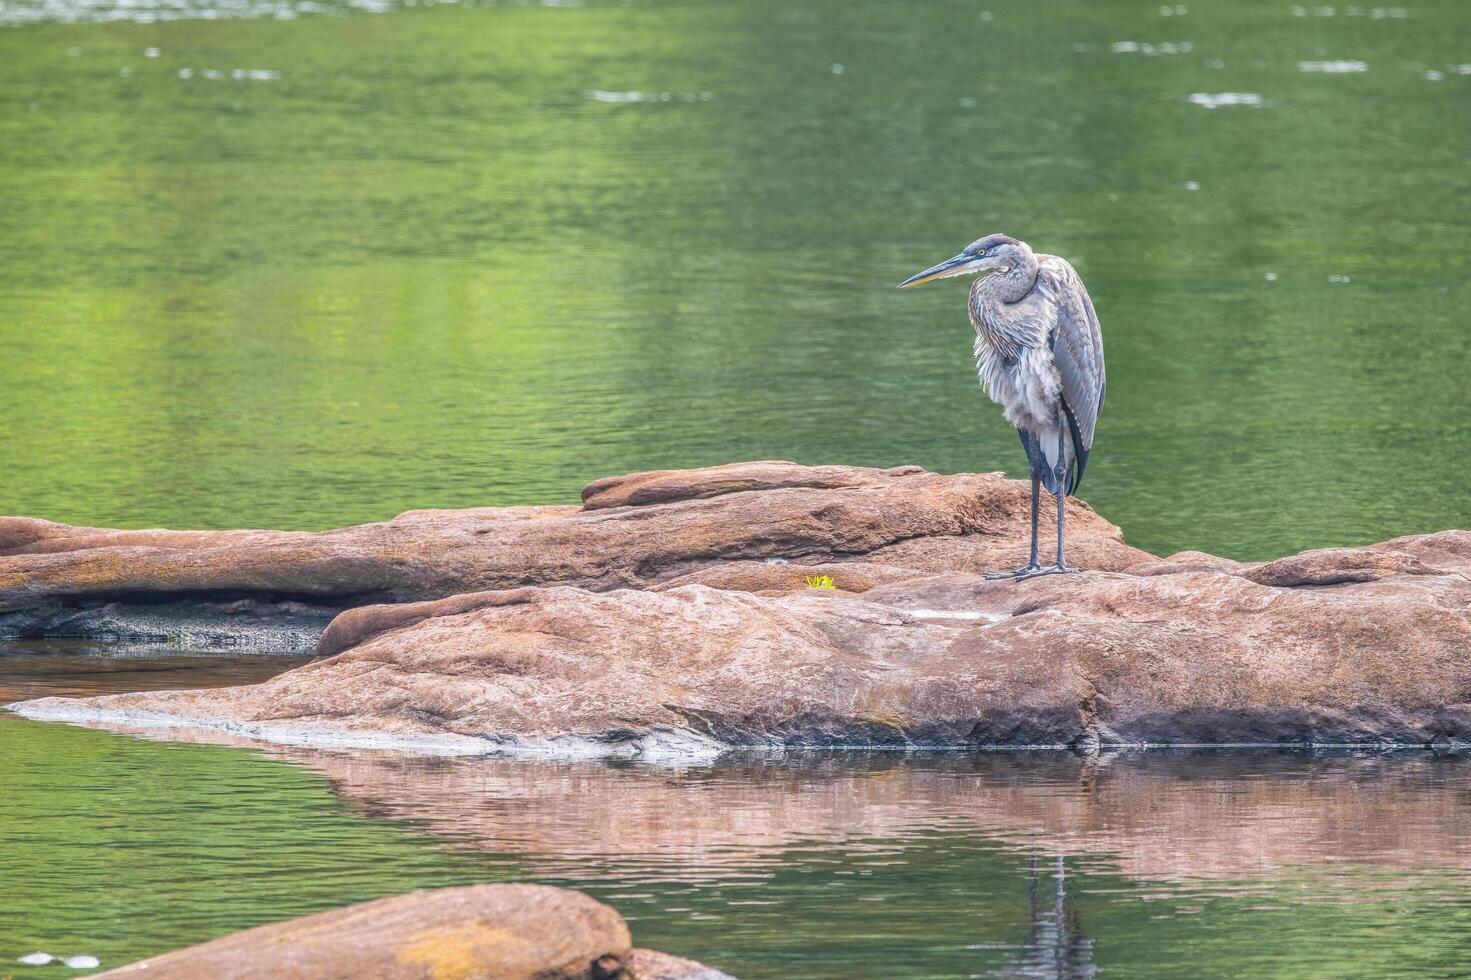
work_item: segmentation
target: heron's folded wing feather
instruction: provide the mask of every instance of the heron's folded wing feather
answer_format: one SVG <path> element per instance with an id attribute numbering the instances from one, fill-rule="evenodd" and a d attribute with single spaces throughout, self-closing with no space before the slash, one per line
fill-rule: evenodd
<path id="1" fill-rule="evenodd" d="M 1089 457 L 1106 389 L 1101 329 L 1089 295 L 1076 271 L 1066 260 L 1050 255 L 1041 258 L 1039 273 L 1043 286 L 1055 298 L 1057 318 L 1049 343 L 1061 388 L 1060 394 L 1073 438 L 1075 461 L 1067 492 L 1073 493 L 1080 483 Z"/>
<path id="2" fill-rule="evenodd" d="M 1056 256 L 1046 256 L 1039 271 L 1057 304 L 1058 316 L 1050 343 L 1061 386 L 1061 392 L 1077 427 L 1079 440 L 1084 450 L 1090 450 L 1105 394 L 1105 373 L 1101 328 L 1090 297 L 1079 276 L 1067 261 Z"/>

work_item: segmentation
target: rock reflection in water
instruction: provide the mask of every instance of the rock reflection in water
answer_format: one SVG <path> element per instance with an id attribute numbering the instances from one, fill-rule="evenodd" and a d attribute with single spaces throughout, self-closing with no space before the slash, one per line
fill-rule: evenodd
<path id="1" fill-rule="evenodd" d="M 340 843 L 343 828 L 372 827 L 422 848 L 423 866 L 400 865 L 359 896 L 483 880 L 536 880 L 586 891 L 617 908 L 643 937 L 751 977 L 956 976 L 1087 977 L 1097 970 L 1129 975 L 1362 976 L 1454 975 L 1463 955 L 1471 847 L 1461 832 L 1471 759 L 1405 752 L 1394 755 L 1148 751 L 1091 759 L 1055 752 L 913 756 L 848 753 L 747 756 L 686 768 L 331 752 L 236 742 L 266 756 L 322 777 L 309 812 L 280 812 L 287 837 L 305 827 L 309 870 L 290 888 L 319 883 L 319 901 L 375 863 L 357 845 Z M 254 805 L 232 782 L 196 812 L 224 827 Z M 328 835 L 309 831 L 323 816 L 323 787 L 345 802 Z M 174 730 L 168 741 L 230 742 L 229 736 Z M 208 890 L 229 889 L 240 868 L 232 861 Z M 265 903 L 275 918 L 300 913 L 276 897 Z M 216 922 L 220 932 L 239 927 L 239 909 Z M 245 832 L 264 840 L 258 811 Z M 212 872 L 195 861 L 190 880 Z"/>
<path id="2" fill-rule="evenodd" d="M 851 754 L 732 760 L 707 769 L 669 770 L 633 767 L 334 754 L 286 750 L 281 754 L 328 777 L 338 792 L 375 815 L 420 820 L 434 833 L 472 846 L 537 854 L 553 864 L 603 858 L 641 862 L 649 873 L 688 875 L 692 869 L 781 862 L 781 847 L 818 842 L 896 841 L 929 831 L 965 830 L 1047 853 L 1106 853 L 1129 878 L 1148 880 L 1262 878 L 1296 865 L 1359 864 L 1390 870 L 1429 868 L 1471 869 L 1471 839 L 1461 831 L 1471 760 L 1404 753 L 1391 756 L 1159 751 L 1095 760 L 1059 753 L 910 757 Z"/>
<path id="3" fill-rule="evenodd" d="M 1135 881 L 1215 883 L 1228 890 L 1278 877 L 1287 869 L 1354 865 L 1380 871 L 1471 870 L 1471 836 L 1463 833 L 1464 801 L 1471 790 L 1471 757 L 1422 753 L 1154 750 L 1091 758 L 1060 752 L 905 755 L 889 753 L 798 753 L 728 757 L 715 765 L 688 768 L 342 752 L 272 746 L 219 734 L 173 730 L 169 738 L 246 745 L 323 775 L 339 795 L 369 816 L 406 820 L 458 845 L 527 856 L 543 875 L 577 874 L 604 863 L 654 879 L 721 880 L 782 865 L 785 849 L 838 843 L 850 850 L 889 851 L 925 834 L 956 831 L 1040 854 L 1094 855 Z"/>

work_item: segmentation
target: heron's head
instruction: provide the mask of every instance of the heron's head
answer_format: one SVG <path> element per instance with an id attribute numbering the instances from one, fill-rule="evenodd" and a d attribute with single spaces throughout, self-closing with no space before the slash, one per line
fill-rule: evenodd
<path id="1" fill-rule="evenodd" d="M 899 284 L 900 289 L 936 280 L 997 270 L 1006 271 L 1019 262 L 1030 249 L 1025 243 L 1006 235 L 992 234 L 973 242 L 957 255 L 914 276 Z"/>

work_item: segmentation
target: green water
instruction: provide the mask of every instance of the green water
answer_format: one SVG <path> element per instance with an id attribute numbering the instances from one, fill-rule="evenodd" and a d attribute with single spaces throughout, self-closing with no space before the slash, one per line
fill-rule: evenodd
<path id="1" fill-rule="evenodd" d="M 765 457 L 1023 472 L 1021 447 L 974 383 L 961 284 L 898 292 L 892 285 L 987 231 L 1005 230 L 1074 260 L 1091 288 L 1106 330 L 1110 393 L 1084 495 L 1148 550 L 1201 548 L 1246 559 L 1464 524 L 1468 505 L 1468 209 L 1471 198 L 1471 9 L 1461 0 L 1418 0 L 1411 8 L 1294 6 L 1284 0 L 1194 0 L 1183 15 L 1152 2 L 772 2 L 385 5 L 381 14 L 327 4 L 343 16 L 236 19 L 233 13 L 290 13 L 289 0 L 113 6 L 104 0 L 2 0 L 0 51 L 0 512 L 120 525 L 331 527 L 419 507 L 570 501 L 584 482 L 607 473 Z M 128 21 L 176 12 L 219 12 L 221 20 Z M 1223 92 L 1256 95 L 1263 105 L 1201 105 Z M 1321 62 L 1363 62 L 1364 71 L 1314 71 Z"/>
<path id="2" fill-rule="evenodd" d="M 769 457 L 1021 473 L 1020 446 L 974 383 L 961 285 L 891 288 L 984 232 L 1004 230 L 1076 262 L 1104 321 L 1111 384 L 1084 496 L 1150 551 L 1199 548 L 1244 559 L 1466 524 L 1467 476 L 1471 10 L 1462 0 L 1417 0 L 1411 8 L 1204 0 L 1175 5 L 1047 0 L 520 4 L 328 2 L 289 0 L 0 0 L 0 181 L 0 511 L 99 525 L 329 527 L 421 507 L 572 501 L 583 482 L 613 472 Z M 620 908 L 640 942 L 703 958 L 746 977 L 1061 976 L 1423 977 L 1471 972 L 1466 759 L 1158 756 L 1086 764 L 1070 757 L 798 760 L 667 771 L 333 755 L 154 742 L 0 716 L 0 966 L 37 949 L 119 963 L 257 924 L 421 886 L 536 879 L 582 887 Z M 247 658 L 88 663 L 95 651 L 0 650 L 0 697 L 241 681 L 276 668 Z"/>
<path id="3" fill-rule="evenodd" d="M 1450 977 L 1471 969 L 1471 849 L 1462 826 L 1471 765 L 1466 759 L 1161 754 L 1093 763 L 1064 755 L 816 758 L 739 762 L 694 771 L 295 752 L 290 763 L 229 747 L 158 743 L 0 716 L 0 956 L 91 953 L 110 966 L 233 930 L 409 889 L 487 881 L 536 880 L 584 889 L 628 917 L 637 942 L 702 958 L 746 978 L 1031 976 L 1050 977 Z M 15 968 L 16 978 L 53 975 L 56 968 Z"/>

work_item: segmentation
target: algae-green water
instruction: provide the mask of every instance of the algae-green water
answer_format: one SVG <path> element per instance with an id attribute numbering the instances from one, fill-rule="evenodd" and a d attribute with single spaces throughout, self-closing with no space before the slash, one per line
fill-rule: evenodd
<path id="1" fill-rule="evenodd" d="M 582 483 L 610 473 L 761 458 L 1022 472 L 1021 446 L 975 385 L 961 284 L 892 288 L 984 232 L 1006 231 L 1073 260 L 1105 324 L 1110 391 L 1083 495 L 1147 550 L 1197 548 L 1248 560 L 1466 524 L 1469 210 L 1471 198 L 1471 9 L 1459 0 L 1352 6 L 1267 0 L 959 2 L 462 3 L 378 0 L 0 0 L 0 512 L 103 525 L 321 528 L 387 517 L 408 508 L 573 501 Z M 249 926 L 416 887 L 532 879 L 584 887 L 628 916 L 638 942 L 704 958 L 743 977 L 1062 976 L 1422 977 L 1471 971 L 1465 760 L 1414 755 L 995 759 L 779 761 L 668 771 L 302 753 L 158 742 L 0 716 L 0 976 L 61 975 L 13 963 L 26 952 L 99 955 L 106 967 Z M 5 651 L 0 688 L 16 696 L 239 680 L 270 665 L 203 666 L 202 659 L 88 665 L 99 651 Z"/>
<path id="2" fill-rule="evenodd" d="M 639 943 L 701 958 L 744 978 L 963 977 L 1414 977 L 1463 975 L 1471 962 L 1471 850 L 1463 826 L 1471 760 L 1278 753 L 1153 753 L 1099 761 L 1052 753 L 976 756 L 818 756 L 728 761 L 710 768 L 676 769 L 273 750 L 271 759 L 241 748 L 156 742 L 0 716 L 0 955 L 90 953 L 112 966 L 249 926 L 417 888 L 500 881 L 536 881 L 579 888 L 620 909 Z M 54 975 L 55 968 L 16 968 L 16 977 Z"/>
<path id="3" fill-rule="evenodd" d="M 1075 261 L 1105 324 L 1109 394 L 1083 495 L 1149 551 L 1195 548 L 1246 559 L 1463 525 L 1468 508 L 1468 203 L 1471 199 L 1471 10 L 1460 0 L 1418 0 L 1411 6 L 1291 4 L 1285 0 L 1158 2 L 700 2 L 472 3 L 3 0 L 0 33 L 0 511 L 104 525 L 321 528 L 388 517 L 407 508 L 574 501 L 583 482 L 612 473 L 763 458 L 1025 473 L 1020 444 L 975 382 L 962 284 L 892 287 L 985 232 L 1003 230 Z"/>

